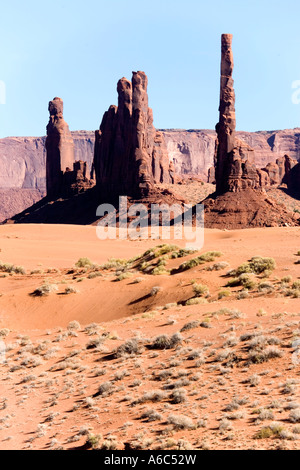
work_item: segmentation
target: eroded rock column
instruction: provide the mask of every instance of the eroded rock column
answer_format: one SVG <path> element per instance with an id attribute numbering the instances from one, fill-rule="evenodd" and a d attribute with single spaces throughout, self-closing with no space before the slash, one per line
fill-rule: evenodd
<path id="1" fill-rule="evenodd" d="M 49 122 L 47 126 L 46 151 L 47 152 L 46 161 L 46 177 L 47 197 L 55 197 L 61 194 L 63 182 L 63 175 L 65 172 L 73 170 L 74 156 L 74 142 L 68 126 L 63 117 L 63 100 L 57 97 L 50 101 L 48 108 L 50 115 Z"/>

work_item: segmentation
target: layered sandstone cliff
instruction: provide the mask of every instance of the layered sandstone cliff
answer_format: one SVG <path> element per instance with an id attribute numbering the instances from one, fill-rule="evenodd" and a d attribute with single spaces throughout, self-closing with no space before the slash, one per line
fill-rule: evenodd
<path id="1" fill-rule="evenodd" d="M 0 188 L 15 188 L 38 189 L 42 191 L 46 190 L 46 174 L 45 169 L 46 155 L 45 142 L 46 136 L 42 137 L 7 137 L 0 140 L 0 159 L 1 163 L 0 176 Z M 198 176 L 206 181 L 209 168 L 213 165 L 215 148 L 216 132 L 212 130 L 161 129 L 164 137 L 170 161 L 174 162 L 174 167 L 177 174 Z M 255 151 L 255 163 L 258 168 L 263 168 L 286 154 L 295 159 L 300 160 L 300 127 L 290 130 L 247 132 L 236 131 L 236 136 L 252 147 Z M 94 153 L 95 131 L 71 131 L 74 144 L 75 160 L 86 161 L 91 169 Z"/>

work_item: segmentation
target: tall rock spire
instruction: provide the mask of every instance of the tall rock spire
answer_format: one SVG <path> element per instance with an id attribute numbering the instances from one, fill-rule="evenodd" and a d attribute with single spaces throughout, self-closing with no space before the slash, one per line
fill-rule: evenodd
<path id="1" fill-rule="evenodd" d="M 61 98 L 55 97 L 49 104 L 48 108 L 50 116 L 47 127 L 46 150 L 47 154 L 46 161 L 46 177 L 47 195 L 50 197 L 58 196 L 61 192 L 63 181 L 63 174 L 67 171 L 73 170 L 74 156 L 74 142 L 68 125 L 63 118 L 63 101 Z"/>
<path id="2" fill-rule="evenodd" d="M 228 191 L 238 191 L 249 187 L 255 188 L 258 183 L 258 177 L 254 163 L 254 153 L 253 149 L 243 142 L 236 138 L 236 122 L 234 81 L 232 77 L 234 65 L 232 49 L 232 40 L 233 36 L 230 34 L 223 34 L 221 38 L 221 69 L 220 92 L 219 121 L 216 127 L 217 135 L 217 141 L 215 163 L 215 168 L 216 190 L 218 194 L 222 194 Z"/>

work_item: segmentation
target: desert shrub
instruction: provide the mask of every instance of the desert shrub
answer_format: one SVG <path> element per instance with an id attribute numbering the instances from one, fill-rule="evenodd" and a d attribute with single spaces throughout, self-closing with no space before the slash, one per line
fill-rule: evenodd
<path id="1" fill-rule="evenodd" d="M 191 418 L 188 417 L 184 415 L 178 415 L 170 414 L 167 420 L 168 424 L 169 424 L 173 425 L 176 430 L 191 429 L 195 429 L 195 425 Z"/>
<path id="2" fill-rule="evenodd" d="M 67 295 L 70 294 L 74 293 L 78 293 L 78 290 L 72 286 L 67 286 L 65 289 L 64 293 Z"/>
<path id="3" fill-rule="evenodd" d="M 187 401 L 186 392 L 184 389 L 180 388 L 175 390 L 170 394 L 170 399 L 173 404 L 177 404 L 186 402 Z"/>
<path id="4" fill-rule="evenodd" d="M 198 328 L 200 326 L 200 322 L 196 320 L 197 321 L 194 321 L 187 323 L 181 328 L 180 332 L 182 332 L 187 331 L 191 329 Z"/>
<path id="5" fill-rule="evenodd" d="M 69 323 L 67 328 L 70 330 L 79 330 L 81 329 L 81 325 L 80 324 L 77 320 L 74 320 L 70 322 Z"/>
<path id="6" fill-rule="evenodd" d="M 118 443 L 116 437 L 112 437 L 105 439 L 101 444 L 101 445 L 99 448 L 100 451 L 103 451 L 116 450 L 118 446 Z"/>
<path id="7" fill-rule="evenodd" d="M 96 349 L 100 347 L 103 343 L 105 340 L 105 338 L 98 336 L 95 338 L 94 338 L 87 343 L 86 348 L 86 349 L 90 350 L 92 349 Z"/>
<path id="8" fill-rule="evenodd" d="M 153 251 L 155 257 L 159 257 L 179 250 L 179 247 L 175 245 L 163 244 L 164 245 L 160 245 L 154 249 L 154 253 Z"/>
<path id="9" fill-rule="evenodd" d="M 31 295 L 34 296 L 38 297 L 39 296 L 44 296 L 49 295 L 49 294 L 58 290 L 58 286 L 55 284 L 44 283 L 44 284 L 33 291 Z"/>
<path id="10" fill-rule="evenodd" d="M 274 285 L 269 282 L 264 281 L 264 282 L 259 283 L 258 288 L 259 291 L 262 292 L 272 292 L 274 289 Z"/>
<path id="11" fill-rule="evenodd" d="M 193 258 L 183 263 L 177 268 L 175 268 L 171 270 L 171 274 L 174 274 L 182 272 L 191 269 L 207 262 L 211 262 L 215 260 L 216 256 L 217 257 L 223 256 L 221 252 L 211 251 L 212 252 L 207 252 L 195 258 Z"/>
<path id="12" fill-rule="evenodd" d="M 244 273 L 243 273 L 229 281 L 226 286 L 227 287 L 234 287 L 241 286 L 248 290 L 252 290 L 256 287 L 256 283 L 252 276 L 250 274 Z"/>
<path id="13" fill-rule="evenodd" d="M 300 421 L 300 409 L 295 409 L 291 411 L 289 416 L 289 420 L 294 423 L 299 423 Z"/>
<path id="14" fill-rule="evenodd" d="M 133 356 L 141 353 L 142 349 L 142 347 L 138 339 L 134 338 L 128 340 L 117 348 L 113 353 L 116 358 L 117 358 L 125 356 Z"/>
<path id="15" fill-rule="evenodd" d="M 22 274 L 23 276 L 26 272 L 25 269 L 21 266 L 16 266 L 12 264 L 8 263 L 3 263 L 1 260 L 0 262 L 0 272 L 3 272 L 11 274 L 13 273 L 18 274 Z"/>
<path id="16" fill-rule="evenodd" d="M 141 419 L 147 419 L 149 423 L 150 422 L 157 421 L 161 421 L 162 417 L 156 410 L 152 409 L 147 409 L 146 412 L 145 410 L 141 416 Z"/>
<path id="17" fill-rule="evenodd" d="M 269 360 L 282 357 L 283 354 L 281 350 L 275 346 L 268 346 L 268 347 L 262 350 L 253 350 L 253 349 L 249 351 L 249 358 L 250 362 L 255 363 L 261 363 L 269 361 Z"/>
<path id="18" fill-rule="evenodd" d="M 113 383 L 109 381 L 108 381 L 106 382 L 105 382 L 100 385 L 96 394 L 97 396 L 101 395 L 105 395 L 112 392 L 113 388 Z"/>
<path id="19" fill-rule="evenodd" d="M 10 331 L 8 328 L 2 328 L 0 331 L 0 337 L 5 337 L 9 335 Z"/>
<path id="20" fill-rule="evenodd" d="M 145 392 L 141 397 L 131 402 L 132 406 L 134 406 L 138 404 L 146 403 L 147 402 L 151 402 L 156 403 L 165 400 L 167 396 L 166 393 L 161 390 L 152 390 Z"/>
<path id="21" fill-rule="evenodd" d="M 102 277 L 103 275 L 102 273 L 98 271 L 94 271 L 94 272 L 89 273 L 87 277 L 89 278 L 87 279 L 93 279 L 97 277 Z M 79 282 L 79 279 L 78 280 Z"/>
<path id="22" fill-rule="evenodd" d="M 183 339 L 179 332 L 172 335 L 173 336 L 163 335 L 157 336 L 154 340 L 154 341 L 150 346 L 151 349 L 162 349 L 160 350 L 167 349 L 172 349 L 176 347 L 180 344 L 182 343 Z"/>
<path id="23" fill-rule="evenodd" d="M 201 284 L 196 284 L 196 282 L 193 286 L 193 290 L 196 297 L 200 297 L 209 294 L 209 290 L 208 286 Z"/>
<path id="24" fill-rule="evenodd" d="M 189 255 L 192 254 L 196 253 L 199 250 L 189 249 L 181 249 L 177 251 L 173 252 L 171 258 L 175 259 L 177 258 L 181 258 Z"/>
<path id="25" fill-rule="evenodd" d="M 107 263 L 105 263 L 99 266 L 98 268 L 104 270 L 110 270 L 112 269 L 121 270 L 128 267 L 131 263 L 131 260 L 110 258 Z"/>
<path id="26" fill-rule="evenodd" d="M 227 297 L 231 296 L 231 291 L 227 289 L 228 290 L 223 290 L 218 293 L 218 299 L 220 300 Z"/>
<path id="27" fill-rule="evenodd" d="M 266 258 L 255 256 L 257 257 L 253 257 L 250 261 L 239 266 L 235 271 L 235 275 L 239 276 L 239 275 L 247 273 L 262 274 L 266 272 L 271 272 L 276 268 L 276 264 L 274 259 L 272 258 Z"/>
<path id="28" fill-rule="evenodd" d="M 248 298 L 249 298 L 250 294 L 248 290 L 246 289 L 245 289 L 241 291 L 237 294 L 237 298 L 238 300 L 242 300 Z"/>
<path id="29" fill-rule="evenodd" d="M 248 383 L 253 387 L 257 387 L 255 386 L 259 385 L 260 381 L 261 381 L 261 377 L 259 375 L 255 374 L 254 374 L 248 378 L 246 382 L 247 383 Z"/>
<path id="30" fill-rule="evenodd" d="M 83 258 L 79 258 L 78 260 L 75 264 L 76 267 L 81 268 L 89 267 L 93 266 L 93 265 L 92 261 L 89 258 L 85 257 L 81 257 Z"/>
<path id="31" fill-rule="evenodd" d="M 224 418 L 220 421 L 219 425 L 219 429 L 222 433 L 226 431 L 232 430 L 233 428 L 232 424 L 229 419 L 225 418 Z"/>
<path id="32" fill-rule="evenodd" d="M 274 422 L 267 426 L 264 426 L 261 430 L 256 433 L 255 438 L 258 439 L 265 439 L 270 438 L 274 436 L 280 436 L 284 429 L 281 423 Z"/>
<path id="33" fill-rule="evenodd" d="M 102 440 L 102 435 L 100 434 L 90 434 L 87 436 L 86 445 L 86 446 L 91 448 L 93 449 L 97 449 L 99 445 Z"/>
<path id="34" fill-rule="evenodd" d="M 135 284 L 136 284 L 140 283 L 144 281 L 144 278 L 140 277 L 138 277 L 134 279 L 133 282 Z"/>
<path id="35" fill-rule="evenodd" d="M 150 294 L 152 296 L 154 296 L 158 294 L 162 289 L 160 286 L 155 286 L 151 289 Z"/>
<path id="36" fill-rule="evenodd" d="M 130 272 L 125 272 L 120 274 L 116 277 L 116 281 L 122 281 L 122 280 L 130 278 L 133 274 Z"/>
<path id="37" fill-rule="evenodd" d="M 205 268 L 205 270 L 210 271 L 219 271 L 228 268 L 229 264 L 228 262 L 219 262 Z"/>
<path id="38" fill-rule="evenodd" d="M 194 305 L 203 304 L 207 304 L 208 302 L 209 301 L 205 298 L 195 297 L 197 298 L 194 298 L 190 299 L 185 302 L 185 305 L 189 306 Z"/>

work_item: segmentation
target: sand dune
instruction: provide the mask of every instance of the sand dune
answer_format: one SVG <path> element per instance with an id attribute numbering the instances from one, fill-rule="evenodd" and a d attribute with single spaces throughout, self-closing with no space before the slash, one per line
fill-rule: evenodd
<path id="1" fill-rule="evenodd" d="M 111 258 L 130 259 L 164 242 L 160 240 L 133 241 L 97 240 L 95 226 L 8 225 L 0 227 L 1 261 L 24 267 L 25 274 L 4 274 L 0 279 L 0 334 L 6 346 L 6 362 L 0 366 L 1 382 L 0 413 L 0 449 L 89 448 L 93 445 L 123 449 L 126 442 L 133 448 L 155 449 L 170 448 L 298 448 L 297 413 L 291 414 L 290 402 L 296 402 L 299 395 L 299 363 L 293 363 L 294 351 L 291 346 L 298 336 L 300 305 L 296 283 L 300 280 L 298 257 L 300 242 L 299 228 L 253 229 L 238 231 L 205 230 L 205 245 L 199 253 L 166 260 L 166 269 L 177 268 L 182 262 L 209 251 L 220 252 L 217 258 L 176 274 L 153 275 L 132 266 L 116 273 L 116 268 L 75 268 L 78 258 L 86 257 L 101 266 Z M 276 268 L 265 276 L 255 275 L 256 286 L 249 289 L 247 296 L 241 295 L 242 287 L 226 287 L 230 277 L 224 275 L 255 256 L 275 258 Z M 247 333 L 261 337 L 273 337 L 273 342 L 263 348 L 274 347 L 280 354 L 264 361 L 249 359 L 251 351 L 250 340 L 240 340 Z M 163 334 L 180 336 L 179 341 L 169 348 L 155 349 L 155 337 Z M 130 354 L 111 355 L 118 346 L 133 338 L 139 346 L 139 350 Z M 210 294 L 199 296 L 201 303 L 186 306 L 188 299 L 195 299 L 195 285 L 206 285 Z M 269 430 L 258 440 L 257 433 L 274 421 L 280 421 L 282 436 Z M 40 296 L 30 295 L 45 282 L 58 288 L 48 295 Z M 109 382 L 110 390 L 97 395 L 100 385 Z M 221 270 L 207 270 L 215 263 L 225 263 Z M 181 331 L 185 324 L 192 322 L 194 327 Z M 74 331 L 68 324 L 73 321 L 79 322 Z M 188 419 L 185 424 L 178 424 L 183 415 Z M 149 398 L 156 389 L 157 400 Z M 182 248 L 186 247 L 183 241 L 175 241 Z M 86 346 L 94 340 L 95 349 Z M 289 288 L 295 295 L 286 295 Z M 148 398 L 141 398 L 148 390 Z M 120 273 L 126 275 L 118 281 Z M 229 407 L 234 400 L 240 402 Z M 282 392 L 285 383 L 287 392 Z"/>

